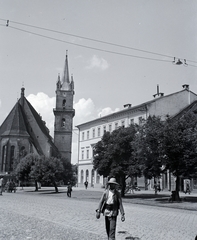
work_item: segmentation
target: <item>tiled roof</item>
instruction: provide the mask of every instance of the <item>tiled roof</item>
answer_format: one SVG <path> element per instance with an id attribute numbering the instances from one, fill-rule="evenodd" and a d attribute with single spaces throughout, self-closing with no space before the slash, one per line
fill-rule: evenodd
<path id="1" fill-rule="evenodd" d="M 197 101 L 194 101 L 194 102 L 190 104 L 190 105 L 186 107 L 181 111 L 171 118 L 175 120 L 176 119 L 180 118 L 182 116 L 186 113 L 190 112 L 194 112 L 196 115 L 197 111 Z"/>
<path id="2" fill-rule="evenodd" d="M 42 133 L 46 136 L 48 143 L 52 146 L 53 150 L 53 152 L 58 153 L 58 149 L 53 142 L 52 137 L 50 136 L 48 128 L 45 125 L 43 121 L 40 116 L 33 107 L 24 96 L 22 100 L 22 98 L 20 98 L 11 111 L 0 127 L 0 137 L 5 137 L 3 136 L 10 137 L 14 136 L 23 137 L 29 137 L 29 142 L 30 140 L 37 150 L 39 154 L 43 154 L 43 152 L 37 137 L 32 129 L 35 127 L 31 126 L 31 120 L 29 123 L 27 114 L 30 114 L 30 118 L 33 118 L 35 120 L 32 122 L 36 122 L 40 129 Z"/>
<path id="3" fill-rule="evenodd" d="M 7 117 L 3 123 L 0 128 L 0 135 L 3 136 L 18 135 L 26 137 L 30 136 L 29 135 L 26 126 L 25 121 L 24 119 L 22 110 L 21 105 L 17 102 Z"/>

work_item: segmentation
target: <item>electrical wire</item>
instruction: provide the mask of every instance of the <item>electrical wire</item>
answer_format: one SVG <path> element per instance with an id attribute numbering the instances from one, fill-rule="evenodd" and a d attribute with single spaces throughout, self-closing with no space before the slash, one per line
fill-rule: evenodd
<path id="1" fill-rule="evenodd" d="M 17 22 L 13 21 L 8 21 L 16 24 L 17 24 L 34 28 L 47 31 L 54 32 L 52 33 L 57 33 L 70 36 L 79 38 L 83 39 L 100 43 L 107 44 L 113 46 L 129 49 L 142 52 L 156 55 L 166 57 L 173 58 L 173 56 L 171 56 L 163 54 L 153 52 L 145 50 L 135 48 L 122 45 L 104 41 L 95 39 L 82 36 L 77 35 L 64 32 L 54 30 L 46 28 L 36 26 L 22 23 Z M 3 20 L 4 19 L 0 19 L 1 20 Z M 5 18 L 4 21 L 6 21 Z"/>
<path id="2" fill-rule="evenodd" d="M 8 27 L 19 31 L 20 31 L 28 33 L 45 38 L 53 40 L 60 42 L 61 42 L 73 45 L 80 47 L 86 48 L 89 49 L 100 51 L 108 53 L 130 57 L 143 59 L 155 61 L 168 62 L 172 62 L 169 60 L 157 59 L 146 57 L 145 57 L 134 55 L 123 53 L 112 51 L 104 49 L 92 47 L 80 44 L 70 42 L 51 37 L 41 34 L 40 34 L 30 31 L 18 28 L 10 26 Z"/>
<path id="3" fill-rule="evenodd" d="M 64 32 L 62 32 L 46 28 L 36 26 L 9 20 L 3 19 L 0 18 L 1 21 L 5 21 L 7 22 L 6 27 L 7 27 L 20 31 L 28 33 L 45 38 L 46 38 L 57 41 L 73 45 L 80 47 L 86 48 L 99 51 L 125 56 L 130 57 L 143 59 L 155 61 L 169 62 L 173 62 L 169 60 L 157 59 L 148 57 L 144 57 L 135 55 L 128 54 L 112 51 L 104 49 L 92 47 L 80 44 L 78 44 L 70 42 L 56 38 L 51 37 L 41 34 L 15 27 L 11 26 L 10 27 L 10 22 L 21 25 L 46 31 L 52 32 L 55 33 L 62 34 L 79 38 L 100 43 L 107 44 L 109 45 L 123 48 L 137 51 L 141 52 L 170 58 L 174 58 L 174 57 L 167 55 L 153 52 L 135 48 L 122 45 L 104 41 L 86 37 L 81 36 Z M 197 66 L 189 64 L 186 64 L 186 66 L 188 66 L 197 67 Z M 189 62 L 197 63 L 196 61 L 188 60 L 186 61 Z M 6 26 L 1 24 L 0 24 L 0 26 Z M 179 59 L 183 59 L 181 58 L 176 58 Z"/>

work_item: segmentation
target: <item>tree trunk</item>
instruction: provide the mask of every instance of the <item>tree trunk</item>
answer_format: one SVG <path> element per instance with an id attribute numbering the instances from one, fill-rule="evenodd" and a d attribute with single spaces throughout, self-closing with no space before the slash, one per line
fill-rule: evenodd
<path id="1" fill-rule="evenodd" d="M 120 179 L 121 181 L 121 187 L 122 185 L 121 193 L 121 197 L 124 197 L 125 195 L 125 190 L 126 186 L 125 179 L 125 175 L 123 175 L 123 177 L 122 175 Z"/>
<path id="2" fill-rule="evenodd" d="M 180 182 L 180 178 L 177 174 L 176 180 L 176 184 L 175 195 L 175 199 L 173 200 L 177 201 L 180 201 L 181 200 L 179 194 L 179 186 Z"/>
<path id="3" fill-rule="evenodd" d="M 54 180 L 53 184 L 55 188 L 55 192 L 58 193 L 58 188 L 56 182 Z"/>
<path id="4" fill-rule="evenodd" d="M 35 182 L 35 191 L 38 191 L 38 187 L 36 179 Z"/>

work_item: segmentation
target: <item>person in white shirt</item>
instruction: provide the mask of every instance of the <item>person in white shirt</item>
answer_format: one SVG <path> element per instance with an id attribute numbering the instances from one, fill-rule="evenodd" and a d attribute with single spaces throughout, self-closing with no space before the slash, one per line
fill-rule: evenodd
<path id="1" fill-rule="evenodd" d="M 117 183 L 115 178 L 111 178 L 108 182 L 107 188 L 103 194 L 101 198 L 97 209 L 96 210 L 96 218 L 99 219 L 102 212 L 105 217 L 105 221 L 106 231 L 108 236 L 108 240 L 115 240 L 116 224 L 119 211 L 120 209 L 121 216 L 121 220 L 124 221 L 125 221 L 125 217 L 124 208 L 123 208 L 121 196 L 117 189 L 116 189 L 119 184 Z"/>

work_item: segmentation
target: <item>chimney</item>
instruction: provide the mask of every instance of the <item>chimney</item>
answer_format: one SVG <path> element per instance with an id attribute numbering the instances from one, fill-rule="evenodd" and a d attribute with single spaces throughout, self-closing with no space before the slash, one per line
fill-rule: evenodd
<path id="1" fill-rule="evenodd" d="M 127 104 L 123 105 L 125 109 L 127 107 L 130 108 L 131 106 L 131 104 Z"/>
<path id="2" fill-rule="evenodd" d="M 163 97 L 164 95 L 164 93 L 159 92 L 159 85 L 157 85 L 157 93 L 153 95 L 154 99 L 157 95 L 157 97 Z"/>
<path id="3" fill-rule="evenodd" d="M 189 85 L 187 84 L 182 85 L 183 88 L 189 90 Z"/>

